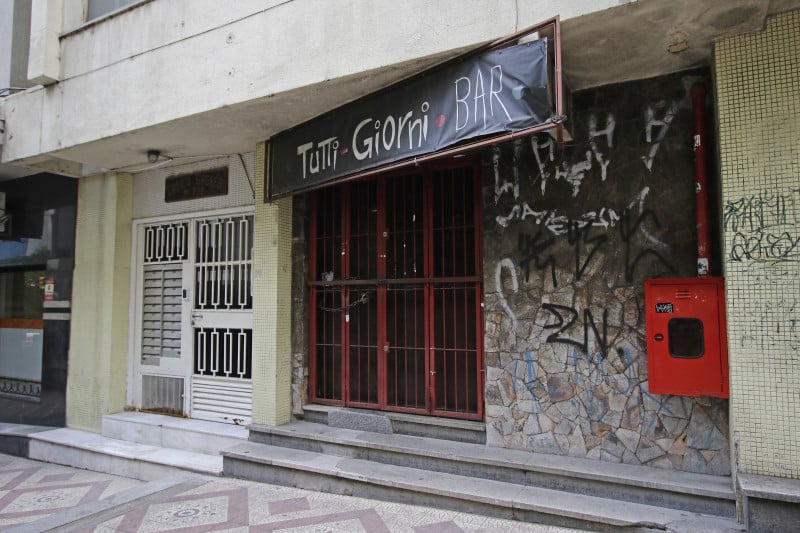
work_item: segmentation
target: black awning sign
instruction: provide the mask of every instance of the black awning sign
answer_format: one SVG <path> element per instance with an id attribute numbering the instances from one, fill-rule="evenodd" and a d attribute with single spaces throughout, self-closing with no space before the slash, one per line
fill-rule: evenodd
<path id="1" fill-rule="evenodd" d="M 547 87 L 547 40 L 540 40 L 489 52 L 451 64 L 409 82 L 364 98 L 320 118 L 271 138 L 271 196 L 283 196 L 351 174 L 403 159 L 430 153 L 472 138 L 519 130 L 545 123 L 549 120 L 550 105 Z"/>

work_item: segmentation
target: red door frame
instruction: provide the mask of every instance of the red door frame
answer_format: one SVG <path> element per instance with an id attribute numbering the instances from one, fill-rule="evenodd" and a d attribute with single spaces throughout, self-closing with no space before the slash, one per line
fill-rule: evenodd
<path id="1" fill-rule="evenodd" d="M 385 173 L 376 178 L 377 209 L 376 228 L 377 279 L 322 281 L 317 270 L 317 230 L 320 194 L 329 194 L 325 191 L 313 193 L 310 200 L 309 258 L 309 400 L 314 403 L 368 408 L 388 411 L 482 420 L 484 415 L 484 375 L 482 283 L 482 207 L 480 166 L 478 158 L 470 157 L 432 163 L 420 168 L 419 172 L 423 178 L 424 262 L 423 277 L 411 279 L 406 278 L 388 279 L 386 268 L 386 239 L 380 236 L 386 228 L 386 182 L 391 177 L 414 174 L 408 170 Z M 348 363 L 350 344 L 350 329 L 342 311 L 338 320 L 341 333 L 341 344 L 339 348 L 339 373 L 341 381 L 338 398 L 321 398 L 316 395 L 317 379 L 317 299 L 322 286 L 339 288 L 344 308 L 353 303 L 345 298 L 352 286 L 375 286 L 377 298 L 377 359 L 378 403 L 365 403 L 350 400 L 350 367 Z M 465 412 L 436 409 L 436 382 L 431 371 L 434 360 L 434 330 L 435 326 L 434 297 L 435 286 L 442 283 L 466 283 L 474 287 L 476 370 L 475 382 L 476 412 Z M 425 314 L 424 355 L 425 408 L 388 406 L 387 363 L 384 347 L 389 350 L 387 327 L 387 291 L 389 286 L 422 284 Z M 472 170 L 473 229 L 474 275 L 435 278 L 434 273 L 433 202 L 433 182 L 435 173 L 459 168 Z M 342 273 L 350 273 L 350 182 L 339 185 L 342 191 L 339 211 L 341 224 L 337 248 L 341 248 L 340 267 Z"/>

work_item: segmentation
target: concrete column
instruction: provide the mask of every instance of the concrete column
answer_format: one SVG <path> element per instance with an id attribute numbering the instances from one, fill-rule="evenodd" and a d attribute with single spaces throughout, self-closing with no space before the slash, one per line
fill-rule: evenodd
<path id="1" fill-rule="evenodd" d="M 63 10 L 63 0 L 33 0 L 31 7 L 30 43 L 28 63 L 28 78 L 31 82 L 46 85 L 56 83 L 60 78 L 60 44 L 59 37 L 62 30 Z"/>
<path id="2" fill-rule="evenodd" d="M 82 178 L 79 182 L 74 276 L 67 390 L 67 423 L 69 427 L 100 432 L 103 415 L 123 410 L 125 403 L 126 375 L 128 347 L 131 253 L 131 230 L 133 178 L 130 174 L 113 173 Z"/>
<path id="3" fill-rule="evenodd" d="M 287 198 L 271 203 L 264 203 L 266 145 L 260 144 L 256 152 L 256 192 L 254 246 L 253 367 L 253 423 L 275 425 L 287 423 L 291 415 L 291 238 L 292 200 Z"/>

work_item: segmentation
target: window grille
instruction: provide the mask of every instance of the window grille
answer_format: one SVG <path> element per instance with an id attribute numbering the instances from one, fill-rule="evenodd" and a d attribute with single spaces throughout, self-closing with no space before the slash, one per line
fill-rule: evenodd
<path id="1" fill-rule="evenodd" d="M 239 328 L 195 328 L 195 362 L 194 371 L 195 375 L 245 379 L 251 379 L 252 330 Z"/>
<path id="2" fill-rule="evenodd" d="M 251 277 L 252 271 L 253 215 L 204 219 L 197 222 L 195 309 L 202 310 L 239 310 L 252 309 L 252 288 Z"/>
<path id="3" fill-rule="evenodd" d="M 149 225 L 144 228 L 144 263 L 148 264 L 181 261 L 188 259 L 188 223 L 184 222 L 174 223 Z"/>

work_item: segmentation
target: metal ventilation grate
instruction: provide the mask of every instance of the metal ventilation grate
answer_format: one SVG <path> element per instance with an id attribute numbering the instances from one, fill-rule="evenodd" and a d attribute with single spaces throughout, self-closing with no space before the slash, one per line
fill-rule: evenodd
<path id="1" fill-rule="evenodd" d="M 184 382 L 183 378 L 149 375 L 142 375 L 142 401 L 141 410 L 181 416 L 184 414 L 183 406 L 184 390 Z"/>
<path id="2" fill-rule="evenodd" d="M 677 289 L 675 292 L 675 297 L 678 299 L 691 299 L 692 295 L 692 291 L 689 289 Z"/>

